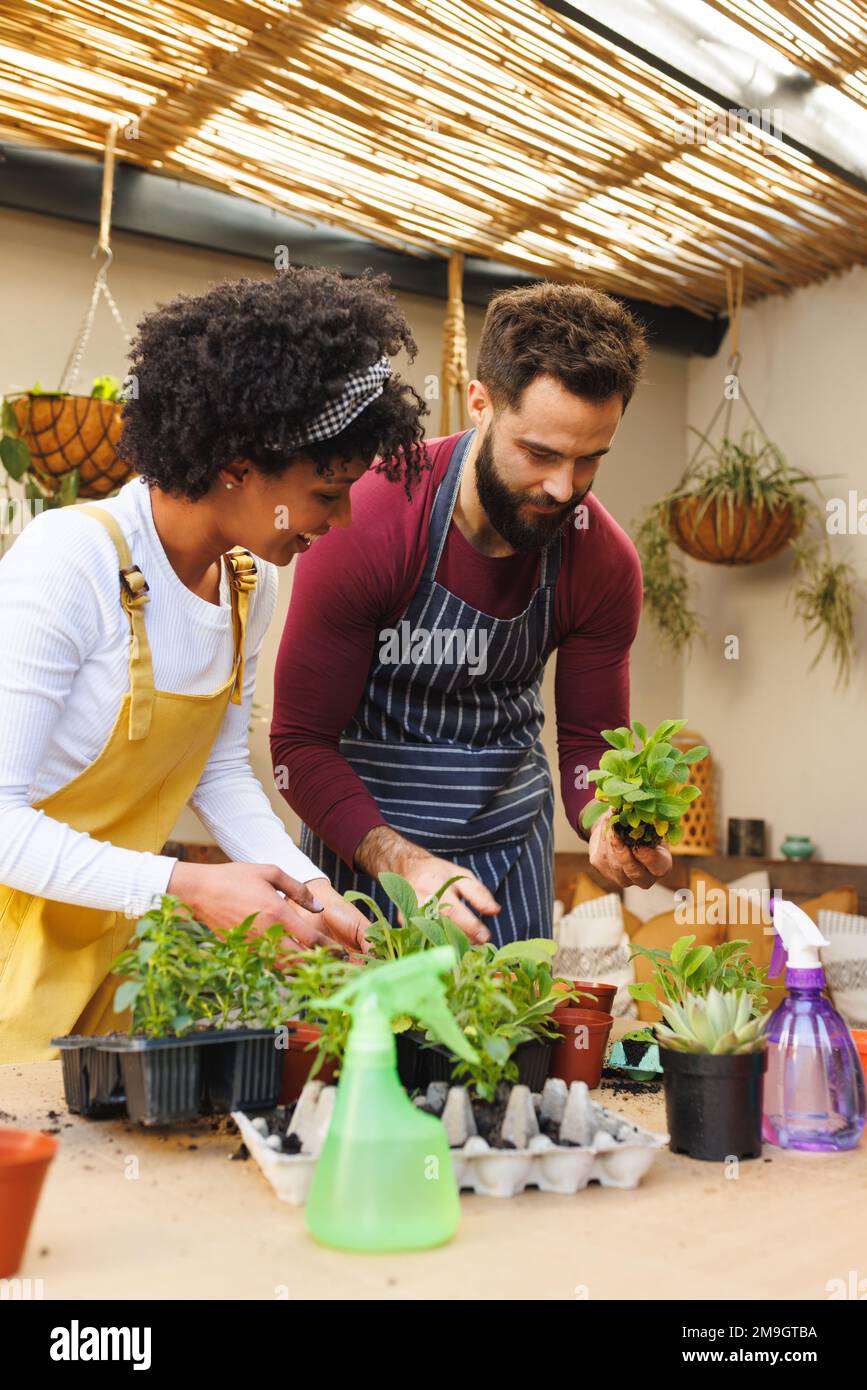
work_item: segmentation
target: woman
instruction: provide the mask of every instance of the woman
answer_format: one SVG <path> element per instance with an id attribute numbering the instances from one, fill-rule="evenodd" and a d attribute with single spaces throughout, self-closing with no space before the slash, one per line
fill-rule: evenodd
<path id="1" fill-rule="evenodd" d="M 412 388 L 391 375 L 388 356 L 416 345 L 381 276 L 347 281 L 327 269 L 301 269 L 266 280 L 223 283 L 197 299 L 183 296 L 143 319 L 131 358 L 132 397 L 125 406 L 121 450 L 138 474 L 108 501 L 45 512 L 28 526 L 0 565 L 0 886 L 0 1062 L 49 1059 L 51 1037 L 72 1032 L 94 1034 L 118 1027 L 110 964 L 129 939 L 134 921 L 163 893 L 175 894 L 216 931 L 255 913 L 260 928 L 278 921 L 305 946 L 327 938 L 362 946 L 364 921 L 292 842 L 250 768 L 247 735 L 259 647 L 276 605 L 277 571 L 331 527 L 350 524 L 350 488 L 373 460 L 408 487 L 426 464 L 420 419 L 426 408 Z M 189 802 L 231 862 L 221 865 L 184 864 L 160 853 L 180 811 Z"/>

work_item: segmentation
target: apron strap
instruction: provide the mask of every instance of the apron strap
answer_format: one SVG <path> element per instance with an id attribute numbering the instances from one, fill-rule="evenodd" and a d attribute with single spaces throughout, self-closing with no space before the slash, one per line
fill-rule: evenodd
<path id="1" fill-rule="evenodd" d="M 257 572 L 254 558 L 248 550 L 235 546 L 223 556 L 228 566 L 231 591 L 234 648 L 234 680 L 231 697 L 231 703 L 241 704 L 243 696 L 244 664 L 244 646 L 250 597 L 257 584 Z"/>
<path id="2" fill-rule="evenodd" d="M 465 460 L 475 431 L 474 427 L 462 434 L 456 441 L 445 473 L 437 489 L 428 528 L 428 555 L 420 584 L 430 584 L 434 580 L 451 523 L 452 516 L 460 485 Z"/>
<path id="3" fill-rule="evenodd" d="M 81 505 L 79 509 L 98 520 L 105 526 L 115 546 L 119 561 L 120 598 L 130 626 L 129 669 L 130 700 L 129 719 L 129 739 L 134 742 L 145 738 L 149 732 L 154 706 L 154 685 L 152 659 L 144 618 L 144 607 L 148 600 L 148 585 L 141 571 L 133 562 L 125 536 L 113 515 L 99 506 Z"/>

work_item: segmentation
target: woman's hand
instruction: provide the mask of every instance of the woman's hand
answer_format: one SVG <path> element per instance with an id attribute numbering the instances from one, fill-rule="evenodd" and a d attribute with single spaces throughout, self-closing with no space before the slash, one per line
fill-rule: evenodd
<path id="1" fill-rule="evenodd" d="M 612 814 L 610 810 L 593 824 L 589 845 L 589 860 L 591 865 L 613 882 L 622 887 L 632 884 L 646 889 L 672 868 L 672 858 L 670 850 L 661 844 L 654 847 L 643 846 L 633 849 L 624 843 L 609 824 Z"/>
<path id="2" fill-rule="evenodd" d="M 234 863 L 215 865 L 199 865 L 178 861 L 172 874 L 167 891 L 179 897 L 192 911 L 196 918 L 218 933 L 228 931 L 253 913 L 258 914 L 251 930 L 262 932 L 276 922 L 282 922 L 289 936 L 307 948 L 336 942 L 345 949 L 365 952 L 369 949 L 364 930 L 368 923 L 358 910 L 344 901 L 325 878 L 302 884 L 273 865 Z"/>
<path id="3" fill-rule="evenodd" d="M 307 887 L 323 907 L 322 921 L 330 939 L 349 951 L 366 953 L 371 949 L 364 930 L 370 925 L 368 919 L 353 905 L 344 900 L 326 878 L 307 881 Z"/>
<path id="4" fill-rule="evenodd" d="M 228 931 L 253 913 L 257 914 L 252 930 L 262 932 L 278 921 L 285 926 L 287 934 L 306 947 L 315 946 L 329 941 L 324 920 L 324 904 L 316 900 L 308 885 L 300 883 L 273 865 L 238 863 L 202 865 L 178 861 L 172 874 L 167 891 L 176 896 L 191 909 L 195 917 L 217 933 Z"/>

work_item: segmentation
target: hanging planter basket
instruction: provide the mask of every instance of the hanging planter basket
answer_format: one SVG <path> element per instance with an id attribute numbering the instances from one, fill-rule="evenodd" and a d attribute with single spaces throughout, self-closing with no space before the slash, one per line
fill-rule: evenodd
<path id="1" fill-rule="evenodd" d="M 124 484 L 133 474 L 131 467 L 119 456 L 117 448 L 122 426 L 123 403 L 89 396 L 66 394 L 24 394 L 6 398 L 14 413 L 20 437 L 30 451 L 32 472 L 49 493 L 54 493 L 65 475 L 79 469 L 78 496 L 85 498 L 103 498 Z"/>
<path id="2" fill-rule="evenodd" d="M 778 554 L 799 535 L 804 523 L 804 510 L 786 504 L 773 510 L 746 504 L 729 505 L 719 501 L 709 502 L 698 496 L 675 499 L 668 506 L 668 527 L 671 536 L 679 548 L 694 559 L 710 563 L 731 566 L 763 563 Z"/>

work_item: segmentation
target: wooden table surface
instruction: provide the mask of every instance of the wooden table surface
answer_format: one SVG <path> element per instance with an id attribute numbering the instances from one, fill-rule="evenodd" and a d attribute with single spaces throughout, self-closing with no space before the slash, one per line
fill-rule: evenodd
<path id="1" fill-rule="evenodd" d="M 237 1136 L 212 1132 L 207 1121 L 168 1132 L 147 1131 L 123 1121 L 87 1121 L 65 1111 L 59 1062 L 0 1066 L 0 1124 L 39 1130 L 59 1128 L 60 1149 L 48 1175 L 20 1276 L 41 1279 L 44 1298 L 195 1299 L 586 1299 L 828 1299 L 830 1280 L 867 1279 L 867 1149 L 840 1155 L 796 1154 L 765 1146 L 763 1159 L 741 1162 L 737 1176 L 727 1176 L 724 1165 L 692 1161 L 663 1150 L 637 1190 L 621 1191 L 593 1186 L 570 1198 L 529 1191 L 506 1201 L 463 1194 L 461 1228 L 450 1244 L 432 1251 L 401 1255 L 355 1256 L 318 1247 L 305 1230 L 302 1210 L 279 1203 L 254 1161 L 229 1161 L 240 1145 Z M 650 1129 L 665 1130 L 662 1096 L 618 1096 L 603 1087 L 595 1096 Z"/>

